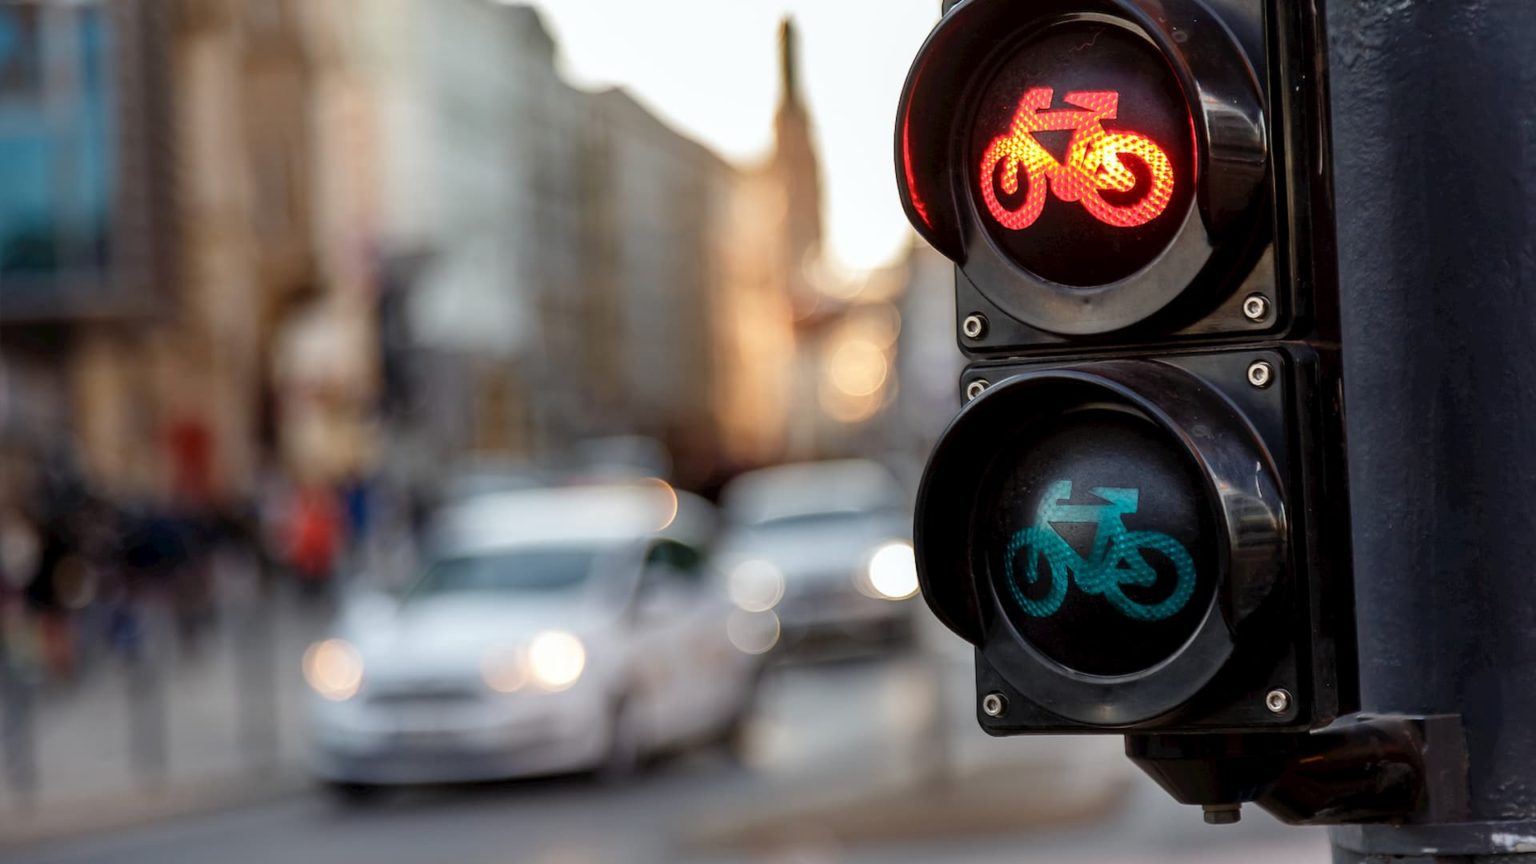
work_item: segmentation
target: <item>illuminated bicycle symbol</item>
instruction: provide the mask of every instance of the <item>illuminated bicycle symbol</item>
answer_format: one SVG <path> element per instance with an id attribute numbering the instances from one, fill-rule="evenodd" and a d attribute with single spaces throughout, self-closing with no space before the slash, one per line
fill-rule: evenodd
<path id="1" fill-rule="evenodd" d="M 1089 491 L 1106 504 L 1066 504 L 1073 494 L 1071 481 L 1057 481 L 1049 486 L 1037 510 L 1035 525 L 1015 532 L 1008 545 L 1004 561 L 1005 578 L 1013 597 L 1028 615 L 1039 618 L 1052 616 L 1062 605 L 1071 579 L 1084 594 L 1102 596 L 1124 616 L 1139 621 L 1158 621 L 1178 613 L 1189 601 L 1195 589 L 1196 574 L 1192 557 L 1175 538 L 1157 531 L 1127 531 L 1121 518 L 1138 510 L 1138 489 L 1097 487 Z M 1150 587 L 1157 581 L 1158 573 L 1147 558 L 1147 552 L 1156 552 L 1171 563 L 1177 578 L 1173 591 L 1159 603 L 1143 603 L 1124 594 L 1124 586 Z M 1052 523 L 1095 523 L 1097 528 L 1088 557 L 1081 556 L 1055 530 Z M 1029 585 L 1040 582 L 1040 559 L 1044 559 L 1050 579 L 1049 589 L 1042 599 L 1026 596 L 1014 568 L 1021 555 Z"/>
<path id="2" fill-rule="evenodd" d="M 983 155 L 979 181 L 986 208 L 1003 228 L 1022 231 L 1038 220 L 1046 201 L 1047 185 L 1061 201 L 1079 203 L 1098 220 L 1110 226 L 1128 228 L 1142 225 L 1162 214 L 1172 198 L 1175 176 L 1167 153 L 1147 136 L 1132 132 L 1106 131 L 1101 121 L 1117 117 L 1119 94 L 1113 91 L 1071 91 L 1063 99 L 1075 108 L 1051 110 L 1053 88 L 1037 87 L 1025 91 L 1007 133 L 994 139 Z M 1036 139 L 1035 132 L 1068 131 L 1072 132 L 1064 163 L 1059 163 Z M 1020 193 L 1021 175 L 1025 187 L 1022 202 L 1012 207 L 999 199 L 998 187 L 1010 198 Z"/>

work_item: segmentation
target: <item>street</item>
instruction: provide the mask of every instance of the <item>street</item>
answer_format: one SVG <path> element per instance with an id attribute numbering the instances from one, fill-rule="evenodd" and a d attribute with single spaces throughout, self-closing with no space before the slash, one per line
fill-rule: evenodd
<path id="1" fill-rule="evenodd" d="M 669 758 L 630 784 L 610 788 L 581 777 L 407 791 L 357 807 L 342 806 L 312 788 L 275 801 L 1 852 L 0 860 L 22 864 L 245 864 L 249 862 L 530 862 L 556 864 L 659 862 L 1009 861 L 1096 864 L 1242 861 L 1246 864 L 1304 864 L 1327 861 L 1326 841 L 1318 830 L 1283 827 L 1256 811 L 1235 827 L 1207 827 L 1195 809 L 1178 806 L 1130 767 L 1112 738 L 990 740 L 977 731 L 961 710 L 946 711 L 955 778 L 973 777 L 984 766 L 1013 772 L 1021 805 L 1016 827 L 1004 818 L 957 835 L 953 817 L 941 828 L 913 819 L 870 820 L 857 804 L 886 789 L 925 795 L 935 812 L 963 805 L 962 782 L 945 795 L 910 782 L 924 754 L 924 712 L 905 709 L 922 703 L 931 667 L 921 655 L 892 660 L 869 658 L 787 666 L 769 678 L 743 760 L 713 749 Z M 1059 784 L 1083 810 L 1069 825 L 1033 824 L 1029 795 Z M 961 694 L 969 682 L 954 664 L 945 663 L 944 689 Z M 838 824 L 845 817 L 867 827 L 851 835 Z"/>

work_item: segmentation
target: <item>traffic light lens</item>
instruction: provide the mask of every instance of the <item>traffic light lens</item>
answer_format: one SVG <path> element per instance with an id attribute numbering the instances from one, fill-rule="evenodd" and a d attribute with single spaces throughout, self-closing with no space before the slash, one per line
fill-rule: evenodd
<path id="1" fill-rule="evenodd" d="M 1129 675 L 1153 667 L 1178 651 L 1199 629 L 1214 593 L 1218 567 L 1213 523 L 1196 467 L 1163 430 L 1141 415 L 1118 409 L 1086 407 L 1041 423 L 995 464 L 994 485 L 984 494 L 981 512 L 993 514 L 985 545 L 990 573 L 999 604 L 1020 636 L 1038 652 L 1072 671 L 1101 676 Z"/>
<path id="2" fill-rule="evenodd" d="M 1195 171 L 1193 124 L 1183 93 L 1166 59 L 1140 35 L 1108 23 L 1073 23 L 1049 27 L 1023 44 L 983 91 L 973 128 L 969 162 L 975 173 L 970 184 L 981 224 L 998 247 L 1018 265 L 1045 279 L 1069 286 L 1088 287 L 1110 284 L 1130 276 L 1155 260 L 1177 235 L 1193 198 Z"/>

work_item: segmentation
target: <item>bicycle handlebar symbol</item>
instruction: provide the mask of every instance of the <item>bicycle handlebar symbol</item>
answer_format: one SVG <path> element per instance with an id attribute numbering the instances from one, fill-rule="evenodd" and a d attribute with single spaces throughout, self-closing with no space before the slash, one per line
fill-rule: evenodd
<path id="1" fill-rule="evenodd" d="M 1187 605 L 1195 589 L 1196 575 L 1193 560 L 1181 543 L 1163 532 L 1126 530 L 1122 516 L 1138 511 L 1139 490 L 1132 488 L 1095 487 L 1089 492 L 1106 504 L 1066 504 L 1072 495 L 1072 481 L 1056 481 L 1049 486 L 1037 510 L 1035 524 L 1015 532 L 1008 545 L 1004 565 L 1006 580 L 1014 599 L 1030 617 L 1043 618 L 1053 615 L 1062 606 L 1071 577 L 1083 593 L 1105 597 L 1126 618 L 1151 623 L 1174 615 Z M 1172 563 L 1177 579 L 1172 593 L 1160 602 L 1145 604 L 1125 595 L 1125 585 L 1148 587 L 1157 582 L 1157 572 L 1145 557 L 1147 551 L 1158 553 Z M 1097 527 L 1088 557 L 1081 556 L 1057 532 L 1051 523 L 1095 523 Z M 1039 559 L 1043 557 L 1049 570 L 1050 588 L 1041 600 L 1026 596 L 1017 578 L 1014 563 L 1022 553 L 1027 554 L 1025 574 L 1030 585 L 1040 582 Z"/>
<path id="2" fill-rule="evenodd" d="M 1033 224 L 1044 209 L 1047 185 L 1061 201 L 1079 203 L 1098 220 L 1110 226 L 1128 228 L 1142 225 L 1161 215 L 1171 200 L 1175 179 L 1168 155 L 1154 142 L 1142 133 L 1105 131 L 1101 121 L 1117 118 L 1119 95 L 1116 91 L 1070 91 L 1063 100 L 1074 108 L 1050 110 L 1054 88 L 1036 87 L 1024 92 L 1007 133 L 992 140 L 981 161 L 980 187 L 987 209 L 1002 227 L 1019 231 Z M 1035 132 L 1072 130 L 1064 163 L 1059 163 L 1036 139 Z M 1009 196 L 1019 195 L 1022 174 L 1026 188 L 1021 203 L 1011 207 L 999 200 L 998 187 Z"/>

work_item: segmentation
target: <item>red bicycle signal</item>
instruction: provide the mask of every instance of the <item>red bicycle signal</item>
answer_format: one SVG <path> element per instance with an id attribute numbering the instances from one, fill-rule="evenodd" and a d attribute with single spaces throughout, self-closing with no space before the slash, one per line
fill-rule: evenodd
<path id="1" fill-rule="evenodd" d="M 1113 91 L 1071 91 L 1063 98 L 1072 108 L 1050 110 L 1054 91 L 1047 86 L 1027 89 L 1019 102 L 1007 133 L 994 138 L 982 157 L 979 185 L 985 205 L 997 223 L 1008 230 L 1023 230 L 1037 221 L 1045 205 L 1047 186 L 1061 201 L 1081 203 L 1092 216 L 1111 227 L 1127 228 L 1142 225 L 1162 214 L 1172 198 L 1176 178 L 1168 154 L 1147 136 L 1133 132 L 1105 130 L 1101 121 L 1116 119 L 1120 93 Z M 1036 137 L 1035 132 L 1072 131 L 1063 162 L 1058 162 Z M 999 191 L 1011 198 L 1018 195 L 1023 185 L 1023 198 L 1017 205 L 1000 200 Z"/>

